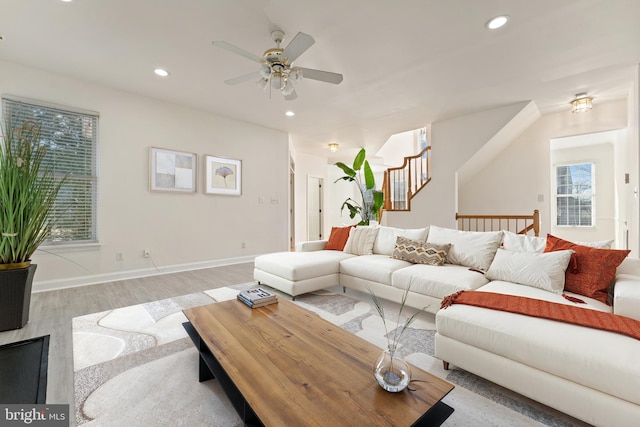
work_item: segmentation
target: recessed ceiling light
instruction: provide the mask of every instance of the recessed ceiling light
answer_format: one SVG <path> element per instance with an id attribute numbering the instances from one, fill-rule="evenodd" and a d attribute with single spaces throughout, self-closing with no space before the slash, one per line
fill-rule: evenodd
<path id="1" fill-rule="evenodd" d="M 164 77 L 170 76 L 168 75 L 171 74 L 167 71 L 161 68 L 158 68 L 154 70 L 154 73 L 159 76 Z"/>
<path id="2" fill-rule="evenodd" d="M 287 111 L 285 114 L 286 116 L 291 117 L 295 115 L 296 114 L 292 111 Z"/>
<path id="3" fill-rule="evenodd" d="M 66 2 L 70 2 L 73 0 L 62 0 L 60 1 Z"/>
<path id="4" fill-rule="evenodd" d="M 509 16 L 507 15 L 501 15 L 496 17 L 495 17 L 490 20 L 486 23 L 486 27 L 492 30 L 500 28 L 504 26 L 509 20 Z"/>

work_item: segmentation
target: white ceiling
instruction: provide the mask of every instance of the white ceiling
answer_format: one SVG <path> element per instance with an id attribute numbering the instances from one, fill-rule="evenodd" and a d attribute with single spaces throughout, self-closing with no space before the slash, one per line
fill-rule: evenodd
<path id="1" fill-rule="evenodd" d="M 70 4 L 57 0 L 0 0 L 0 60 L 18 63 L 289 132 L 297 150 L 328 157 L 327 143 L 339 142 L 342 155 L 363 146 L 374 152 L 391 135 L 457 115 L 525 100 L 534 100 L 542 113 L 568 108 L 568 102 L 577 93 L 587 91 L 597 103 L 626 97 L 640 61 L 640 0 L 172 0 L 73 0 Z M 257 55 L 274 46 L 270 32 L 279 28 L 287 34 L 283 46 L 300 30 L 313 36 L 317 43 L 295 61 L 295 65 L 341 73 L 345 80 L 338 86 L 306 79 L 297 84 L 297 100 L 285 101 L 280 94 L 264 92 L 251 83 L 228 87 L 222 81 L 257 70 L 257 64 L 212 45 L 212 40 L 224 40 Z M 507 26 L 494 32 L 485 29 L 485 21 L 502 13 L 512 17 Z M 162 79 L 152 73 L 157 66 L 168 69 L 172 76 Z M 283 115 L 288 108 L 297 113 L 292 119 Z"/>

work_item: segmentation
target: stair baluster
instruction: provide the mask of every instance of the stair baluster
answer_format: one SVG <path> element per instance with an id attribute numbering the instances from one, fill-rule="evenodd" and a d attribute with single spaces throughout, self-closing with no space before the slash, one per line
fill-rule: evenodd
<path id="1" fill-rule="evenodd" d="M 402 166 L 388 169 L 384 172 L 383 189 L 385 196 L 385 200 L 384 209 L 391 211 L 406 211 L 410 210 L 410 200 L 431 180 L 430 171 L 430 151 L 431 147 L 427 146 L 417 155 L 405 157 Z"/>

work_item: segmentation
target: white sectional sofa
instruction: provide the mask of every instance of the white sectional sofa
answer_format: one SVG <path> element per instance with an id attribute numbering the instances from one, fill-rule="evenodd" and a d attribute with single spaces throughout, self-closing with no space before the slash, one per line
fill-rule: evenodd
<path id="1" fill-rule="evenodd" d="M 575 249 L 543 253 L 546 238 L 519 236 L 506 232 L 463 232 L 433 226 L 423 229 L 407 230 L 378 226 L 373 241 L 362 233 L 375 234 L 372 230 L 360 232 L 361 238 L 355 248 L 351 236 L 344 250 L 323 250 L 328 241 L 306 242 L 298 245 L 296 252 L 283 252 L 255 257 L 255 280 L 294 296 L 336 285 L 367 292 L 372 290 L 380 297 L 400 302 L 405 289 L 410 286 L 407 305 L 436 313 L 435 355 L 448 365 L 453 364 L 591 424 L 599 426 L 640 426 L 640 340 L 612 332 L 519 314 L 460 304 L 440 310 L 440 303 L 444 297 L 462 290 L 473 290 L 521 296 L 611 313 L 640 320 L 640 260 L 627 258 L 615 270 L 615 278 L 609 290 L 612 306 L 603 301 L 602 293 L 593 298 L 564 289 L 564 271 L 573 267 Z M 427 265 L 403 260 L 402 246 L 396 246 L 402 236 L 412 242 L 424 242 L 425 247 L 449 245 L 445 265 Z M 580 304 L 567 300 L 563 294 L 584 301 Z M 599 265 L 597 270 L 605 270 L 606 265 Z M 409 245 L 412 260 L 414 246 Z"/>
<path id="2" fill-rule="evenodd" d="M 413 229 L 403 229 L 380 226 L 377 230 L 370 248 L 359 248 L 351 253 L 346 251 L 324 250 L 328 240 L 304 242 L 297 245 L 295 252 L 282 252 L 262 255 L 255 258 L 254 279 L 295 297 L 301 294 L 337 285 L 365 292 L 372 290 L 379 297 L 399 302 L 406 288 L 410 286 L 407 305 L 434 313 L 439 310 L 442 298 L 456 291 L 476 289 L 489 282 L 480 271 L 473 270 L 471 266 L 481 270 L 486 269 L 501 240 L 501 232 L 475 233 L 482 236 L 479 242 L 471 242 L 478 245 L 477 251 L 484 256 L 484 260 L 475 262 L 471 259 L 466 260 L 468 265 L 447 264 L 440 266 L 417 264 L 392 257 L 397 236 L 419 241 L 427 241 L 429 228 Z M 461 232 L 432 226 L 431 239 L 437 237 L 435 230 L 442 231 L 446 234 L 442 239 L 448 238 L 449 230 L 454 236 Z M 461 243 L 462 247 L 471 251 L 477 249 L 468 246 Z"/>

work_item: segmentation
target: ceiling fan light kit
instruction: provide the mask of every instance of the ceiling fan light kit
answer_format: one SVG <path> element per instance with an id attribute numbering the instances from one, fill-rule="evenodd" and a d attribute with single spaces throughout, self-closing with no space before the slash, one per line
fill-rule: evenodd
<path id="1" fill-rule="evenodd" d="M 260 57 L 224 41 L 213 41 L 214 45 L 259 63 L 258 71 L 224 81 L 229 85 L 234 85 L 247 81 L 257 79 L 256 84 L 263 89 L 269 88 L 280 92 L 286 100 L 292 100 L 297 98 L 294 84 L 305 78 L 335 84 L 341 83 L 344 77 L 340 74 L 324 71 L 292 66 L 293 61 L 295 60 L 314 44 L 315 40 L 309 35 L 301 32 L 297 34 L 284 50 L 280 45 L 284 39 L 284 32 L 276 30 L 271 33 L 272 38 L 276 44 L 275 48 L 267 49 Z"/>

